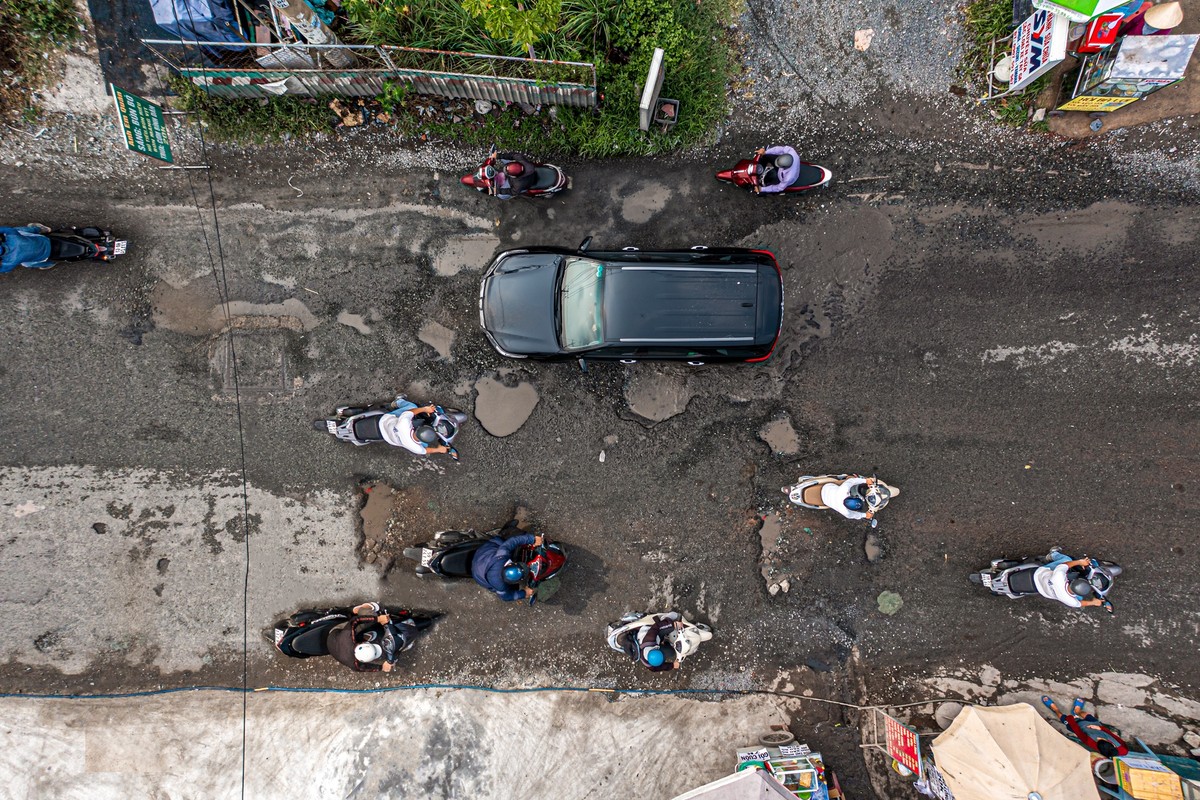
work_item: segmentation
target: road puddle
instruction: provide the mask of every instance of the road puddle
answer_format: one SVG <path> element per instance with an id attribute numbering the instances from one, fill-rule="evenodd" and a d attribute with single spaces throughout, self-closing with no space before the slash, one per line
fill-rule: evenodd
<path id="1" fill-rule="evenodd" d="M 427 320 L 421 326 L 418 332 L 418 339 L 436 350 L 441 359 L 448 361 L 452 360 L 451 356 L 452 348 L 456 335 L 455 331 L 433 320 Z"/>
<path id="2" fill-rule="evenodd" d="M 489 264 L 500 245 L 499 238 L 491 234 L 476 234 L 449 239 L 434 255 L 432 260 L 434 272 L 439 276 L 448 277 L 456 275 L 464 269 L 469 270 L 480 271 Z"/>
<path id="3" fill-rule="evenodd" d="M 759 438 L 768 444 L 774 453 L 785 455 L 793 455 L 799 452 L 800 446 L 800 441 L 789 417 L 785 415 L 770 422 L 761 428 L 758 434 Z"/>
<path id="4" fill-rule="evenodd" d="M 629 410 L 639 417 L 651 423 L 658 423 L 676 416 L 685 411 L 693 395 L 684 376 L 664 374 L 643 369 L 634 368 L 626 382 L 624 394 Z"/>
<path id="5" fill-rule="evenodd" d="M 539 395 L 531 383 L 521 382 L 512 388 L 491 377 L 483 377 L 474 384 L 477 394 L 475 406 L 475 415 L 482 427 L 493 436 L 500 437 L 508 436 L 520 429 L 532 413 L 539 400 Z"/>
<path id="6" fill-rule="evenodd" d="M 642 224 L 651 220 L 656 214 L 664 209 L 672 194 L 669 188 L 660 184 L 653 184 L 628 195 L 621 201 L 620 214 L 625 221 L 636 224 Z"/>

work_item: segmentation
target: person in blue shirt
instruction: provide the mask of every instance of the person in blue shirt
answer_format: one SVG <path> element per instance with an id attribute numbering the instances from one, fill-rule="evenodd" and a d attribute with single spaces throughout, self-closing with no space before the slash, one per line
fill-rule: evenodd
<path id="1" fill-rule="evenodd" d="M 19 227 L 8 227 L 0 226 L 0 273 L 7 273 L 21 266 L 28 268 L 42 269 L 54 266 L 54 262 L 49 261 L 51 246 L 50 240 L 44 235 L 52 230 L 43 225 L 31 224 Z"/>
<path id="2" fill-rule="evenodd" d="M 500 531 L 477 549 L 472 559 L 471 570 L 473 578 L 482 586 L 494 592 L 505 602 L 531 598 L 536 590 L 527 586 L 521 589 L 520 583 L 525 576 L 525 566 L 514 561 L 513 557 L 519 548 L 527 546 L 540 547 L 544 541 L 542 536 L 524 532 L 516 519 L 508 522 Z"/>

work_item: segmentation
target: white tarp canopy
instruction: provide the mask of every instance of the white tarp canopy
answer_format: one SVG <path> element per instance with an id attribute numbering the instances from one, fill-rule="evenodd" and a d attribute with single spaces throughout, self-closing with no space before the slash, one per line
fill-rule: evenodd
<path id="1" fill-rule="evenodd" d="M 767 772 L 756 768 L 749 768 L 717 780 L 681 795 L 676 796 L 673 800 L 795 800 L 796 795 L 792 793 Z"/>
<path id="2" fill-rule="evenodd" d="M 1091 772 L 1089 752 L 1058 732 L 1030 704 L 1019 704 L 995 707 L 969 706 L 963 709 L 949 728 L 932 742 L 935 764 L 958 800 L 1101 800 Z"/>

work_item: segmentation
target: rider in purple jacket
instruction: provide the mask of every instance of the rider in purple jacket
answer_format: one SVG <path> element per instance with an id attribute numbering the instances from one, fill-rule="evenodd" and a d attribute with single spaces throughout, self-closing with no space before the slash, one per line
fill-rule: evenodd
<path id="1" fill-rule="evenodd" d="M 797 152 L 791 146 L 772 146 L 765 149 L 761 148 L 756 152 L 760 155 L 759 164 L 762 171 L 762 180 L 755 185 L 755 193 L 777 193 L 783 191 L 798 179 L 800 171 L 800 160 Z M 780 155 L 787 158 L 780 159 Z"/>

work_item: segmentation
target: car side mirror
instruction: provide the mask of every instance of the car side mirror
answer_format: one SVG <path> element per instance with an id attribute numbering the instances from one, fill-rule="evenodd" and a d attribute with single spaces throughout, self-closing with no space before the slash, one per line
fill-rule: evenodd
<path id="1" fill-rule="evenodd" d="M 581 357 L 578 361 L 579 366 L 582 372 L 587 373 L 588 371 L 588 367 L 586 359 Z"/>
<path id="2" fill-rule="evenodd" d="M 592 236 L 587 236 L 581 243 L 578 248 L 578 252 L 582 253 L 586 251 L 589 247 L 591 243 L 593 238 Z"/>

